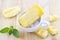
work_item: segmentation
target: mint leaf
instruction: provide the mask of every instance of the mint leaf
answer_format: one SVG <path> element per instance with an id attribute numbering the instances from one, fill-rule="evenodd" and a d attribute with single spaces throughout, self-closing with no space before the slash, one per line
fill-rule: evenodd
<path id="1" fill-rule="evenodd" d="M 10 26 L 9 30 L 8 34 L 9 33 L 10 36 L 13 32 L 13 26 Z"/>
<path id="2" fill-rule="evenodd" d="M 17 29 L 13 29 L 13 35 L 18 38 L 19 37 L 19 33 Z"/>
<path id="3" fill-rule="evenodd" d="M 0 29 L 0 33 L 6 33 L 10 30 L 8 29 L 10 28 L 7 27 L 3 28 L 1 31 Z"/>

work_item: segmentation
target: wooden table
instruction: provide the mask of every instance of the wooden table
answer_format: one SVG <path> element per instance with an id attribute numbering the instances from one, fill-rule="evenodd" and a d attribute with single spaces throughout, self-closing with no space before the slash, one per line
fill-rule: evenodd
<path id="1" fill-rule="evenodd" d="M 2 34 L 0 33 L 0 40 L 60 40 L 60 32 L 58 33 L 58 35 L 55 36 L 52 36 L 50 35 L 46 39 L 42 39 L 35 34 L 33 33 L 27 33 L 27 32 L 23 32 L 20 30 L 19 27 L 17 27 L 17 25 L 16 25 L 16 17 L 10 19 L 5 18 L 3 15 L 2 12 L 4 9 L 7 9 L 7 7 L 12 7 L 13 6 L 19 5 L 21 7 L 22 4 L 21 3 L 22 0 L 18 0 L 18 3 L 17 0 L 7 0 L 8 2 L 6 2 L 6 0 L 0 0 L 0 29 L 2 29 L 3 27 L 9 26 L 12 22 L 13 26 L 16 26 L 14 28 L 17 28 L 20 32 L 21 35 L 20 35 L 20 38 L 16 38 L 12 35 L 10 36 L 8 34 Z M 50 6 L 49 6 L 50 14 L 56 14 L 56 15 L 60 16 L 60 7 L 59 4 L 60 4 L 60 0 L 53 0 L 51 1 Z M 60 30 L 60 17 L 57 22 L 53 23 L 53 25 L 55 25 L 59 31 Z M 25 7 L 22 9 L 23 10 L 25 9 Z M 16 1 L 17 3 L 15 3 Z M 11 3 L 13 3 L 12 5 Z M 10 1 L 12 1 L 10 2 Z M 24 3 L 24 2 L 23 3 Z M 22 6 L 23 7 L 23 6 Z M 27 7 L 26 7 L 27 8 Z"/>

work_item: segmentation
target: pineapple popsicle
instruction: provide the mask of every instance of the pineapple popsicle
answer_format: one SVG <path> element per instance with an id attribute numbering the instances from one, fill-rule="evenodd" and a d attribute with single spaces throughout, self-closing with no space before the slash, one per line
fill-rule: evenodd
<path id="1" fill-rule="evenodd" d="M 22 10 L 18 7 L 13 7 L 8 9 L 3 11 L 3 13 L 4 17 L 10 18 L 15 16 Z"/>
<path id="2" fill-rule="evenodd" d="M 44 12 L 43 12 L 42 8 L 37 5 L 36 5 L 31 8 L 31 9 L 24 13 L 25 14 L 21 16 L 18 21 L 19 21 L 20 26 L 21 25 L 25 28 L 27 28 L 28 27 L 38 19 L 40 19 L 38 18 L 42 16 Z"/>
<path id="3" fill-rule="evenodd" d="M 46 38 L 48 35 L 48 31 L 42 28 L 39 28 L 38 30 L 34 32 L 35 34 L 42 38 Z"/>
<path id="4" fill-rule="evenodd" d="M 58 20 L 58 17 L 55 15 L 51 16 L 50 17 L 50 22 L 54 22 Z"/>
<path id="5" fill-rule="evenodd" d="M 58 32 L 58 30 L 54 27 L 56 26 L 49 26 L 48 28 L 48 32 L 53 36 L 55 36 Z"/>

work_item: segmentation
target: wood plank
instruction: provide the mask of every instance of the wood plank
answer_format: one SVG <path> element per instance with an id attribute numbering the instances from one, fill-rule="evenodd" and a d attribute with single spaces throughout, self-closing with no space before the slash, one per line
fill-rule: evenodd
<path id="1" fill-rule="evenodd" d="M 0 0 L 0 29 L 6 26 L 9 26 L 11 22 L 14 26 L 19 29 L 21 35 L 20 36 L 22 36 L 20 38 L 16 38 L 13 35 L 9 36 L 8 34 L 0 34 L 0 40 L 60 40 L 60 31 L 58 35 L 54 37 L 50 35 L 46 39 L 42 39 L 35 34 L 33 33 L 22 32 L 19 28 L 19 27 L 17 27 L 17 25 L 16 25 L 16 17 L 10 19 L 5 18 L 2 13 L 4 9 L 6 9 L 15 6 L 23 7 L 22 12 L 23 10 L 27 10 L 27 8 L 29 8 L 30 6 L 29 4 L 26 4 L 31 2 L 29 0 L 26 0 L 24 1 L 24 0 L 19 0 L 17 1 L 17 0 Z M 59 5 L 57 5 L 55 2 L 57 2 L 58 3 L 59 2 L 60 5 L 60 0 L 54 0 L 51 2 L 51 4 L 50 4 L 50 13 L 56 14 L 59 15 L 60 14 L 60 11 L 59 11 L 60 9 L 59 9 L 60 7 L 58 7 Z M 58 29 L 60 30 L 60 27 L 59 27 L 60 26 L 60 19 L 58 20 L 58 22 L 54 23 L 55 26 L 57 26 Z M 38 1 L 35 0 L 35 2 L 37 2 L 37 4 L 39 4 Z M 21 1 L 23 1 L 23 5 L 21 4 Z M 29 5 L 28 7 L 27 5 Z M 55 6 L 57 6 L 57 8 Z M 55 10 L 55 8 L 57 9 Z M 33 5 L 34 3 L 32 4 Z M 27 2 L 27 1 L 29 1 Z M 58 9 L 57 8 L 58 8 Z M 57 13 L 58 13 L 58 14 Z M 55 25 L 56 24 L 56 25 Z"/>

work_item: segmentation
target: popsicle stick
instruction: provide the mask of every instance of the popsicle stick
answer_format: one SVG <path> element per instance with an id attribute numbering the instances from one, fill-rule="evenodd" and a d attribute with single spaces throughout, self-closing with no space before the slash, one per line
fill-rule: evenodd
<path id="1" fill-rule="evenodd" d="M 56 36 L 52 36 L 52 40 L 57 40 Z"/>

